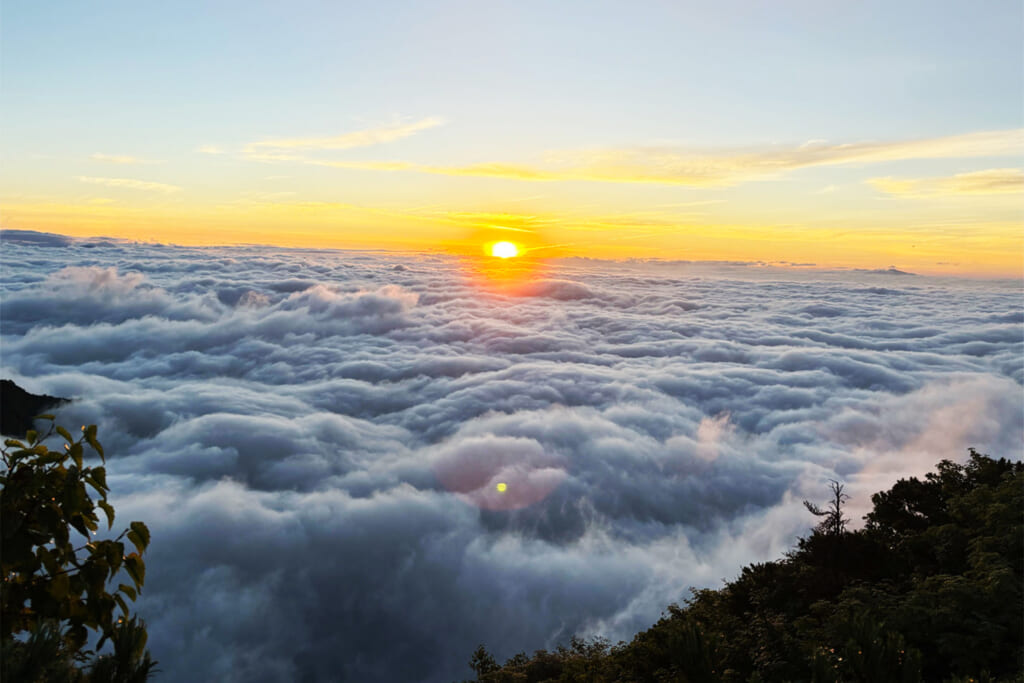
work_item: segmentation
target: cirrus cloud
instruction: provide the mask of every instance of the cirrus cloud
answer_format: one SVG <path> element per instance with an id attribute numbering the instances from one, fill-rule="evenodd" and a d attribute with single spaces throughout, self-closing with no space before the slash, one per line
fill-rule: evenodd
<path id="1" fill-rule="evenodd" d="M 91 159 L 102 162 L 126 165 L 139 164 L 157 164 L 163 162 L 159 161 L 147 160 L 128 155 L 115 155 L 100 153 L 95 153 L 89 156 Z"/>
<path id="2" fill-rule="evenodd" d="M 709 186 L 727 186 L 811 167 L 879 163 L 906 160 L 963 158 L 1018 157 L 1024 154 L 1024 129 L 1009 129 L 913 140 L 830 144 L 819 140 L 797 145 L 776 145 L 761 148 L 712 150 L 688 149 L 676 146 L 640 146 L 604 149 L 550 151 L 541 163 L 484 162 L 460 166 L 446 166 L 400 161 L 364 161 L 311 158 L 293 152 L 304 147 L 327 149 L 334 138 L 288 140 L 249 146 L 250 159 L 268 162 L 290 162 L 330 167 L 391 172 L 399 171 L 454 176 L 487 177 L 526 181 L 581 181 Z M 374 135 L 359 134 L 352 140 L 374 140 Z M 341 136 L 338 141 L 347 141 L 349 136 Z"/>
<path id="3" fill-rule="evenodd" d="M 1018 194 L 1024 193 L 1024 170 L 1013 168 L 1000 168 L 957 174 L 950 177 L 924 178 L 904 178 L 882 177 L 869 179 L 867 183 L 879 190 L 891 195 L 913 198 L 923 198 L 965 195 Z"/>
<path id="4" fill-rule="evenodd" d="M 183 188 L 169 184 L 125 178 L 91 177 L 93 176 L 77 176 L 80 182 L 91 184 L 101 185 L 113 188 L 123 188 L 146 191 L 157 192 L 166 194 L 178 192 Z"/>
<path id="5" fill-rule="evenodd" d="M 408 123 L 400 123 L 355 131 L 334 136 L 320 137 L 279 138 L 254 142 L 246 146 L 245 151 L 249 153 L 265 152 L 269 150 L 341 150 L 378 145 L 395 141 L 415 134 L 421 131 L 442 125 L 443 120 L 436 117 L 431 117 Z"/>

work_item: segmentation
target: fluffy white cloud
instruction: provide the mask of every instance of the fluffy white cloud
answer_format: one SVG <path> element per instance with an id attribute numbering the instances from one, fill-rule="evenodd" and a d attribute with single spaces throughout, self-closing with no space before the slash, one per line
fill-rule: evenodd
<path id="1" fill-rule="evenodd" d="M 150 624 L 150 644 L 167 680 L 453 680 L 469 675 L 464 661 L 481 640 L 501 656 L 562 642 L 575 632 L 624 638 L 654 621 L 667 603 L 685 598 L 687 586 L 713 586 L 749 562 L 776 557 L 812 525 L 799 500 L 824 497 L 829 477 L 847 482 L 857 512 L 867 510 L 870 493 L 972 447 L 1019 459 L 1024 425 L 1024 318 L 1019 309 L 1019 283 L 954 281 L 908 276 L 895 271 L 828 273 L 726 265 L 568 261 L 549 264 L 544 279 L 513 287 L 482 287 L 471 263 L 448 257 L 242 247 L 209 250 L 4 232 L 2 372 L 32 391 L 76 398 L 60 415 L 68 424 L 97 423 L 110 460 L 108 470 L 119 519 L 146 519 L 153 531 L 147 586 L 137 607 Z"/>

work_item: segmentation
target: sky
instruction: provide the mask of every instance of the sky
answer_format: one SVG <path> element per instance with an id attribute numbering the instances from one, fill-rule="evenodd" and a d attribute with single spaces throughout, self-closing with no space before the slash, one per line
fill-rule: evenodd
<path id="1" fill-rule="evenodd" d="M 647 2 L 478 3 L 210 2 L 6 2 L 0 16 L 0 224 L 5 228 L 192 245 L 255 244 L 473 254 L 495 239 L 513 239 L 532 255 L 812 263 L 821 268 L 896 268 L 924 274 L 1017 277 L 1024 275 L 1024 115 L 1022 3 L 914 2 Z"/>
<path id="2" fill-rule="evenodd" d="M 1020 281 L 914 275 L 898 269 L 840 269 L 660 260 L 608 261 L 571 257 L 536 263 L 444 254 L 296 249 L 263 246 L 195 247 L 4 230 L 0 291 L 0 374 L 32 392 L 74 399 L 56 412 L 67 427 L 97 424 L 118 524 L 141 519 L 151 528 L 145 588 L 132 610 L 147 622 L 150 648 L 166 683 L 328 681 L 447 683 L 472 676 L 467 661 L 480 642 L 499 658 L 567 643 L 573 634 L 628 640 L 696 588 L 719 587 L 751 563 L 778 559 L 817 523 L 800 501 L 826 502 L 830 478 L 844 483 L 853 527 L 870 508 L 870 496 L 907 476 L 921 477 L 942 459 L 965 460 L 968 448 L 1018 461 L 1024 454 L 1024 328 Z"/>

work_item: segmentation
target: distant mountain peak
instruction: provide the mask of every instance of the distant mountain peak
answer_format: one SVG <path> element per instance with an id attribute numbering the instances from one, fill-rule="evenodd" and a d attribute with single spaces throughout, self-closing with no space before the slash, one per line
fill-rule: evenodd
<path id="1" fill-rule="evenodd" d="M 46 410 L 68 402 L 68 399 L 46 395 L 36 395 L 28 392 L 9 379 L 2 379 L 0 383 L 0 434 L 22 437 L 27 431 L 33 428 L 33 417 L 46 412 Z"/>

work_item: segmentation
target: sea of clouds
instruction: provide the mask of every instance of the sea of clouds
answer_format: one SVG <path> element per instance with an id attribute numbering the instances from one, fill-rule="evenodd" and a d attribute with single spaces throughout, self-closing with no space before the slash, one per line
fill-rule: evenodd
<path id="1" fill-rule="evenodd" d="M 627 640 L 694 587 L 718 586 L 748 563 L 777 558 L 814 524 L 801 499 L 825 501 L 829 478 L 846 483 L 855 521 L 870 507 L 870 495 L 903 476 L 924 474 L 941 458 L 964 459 L 968 447 L 1019 460 L 1024 442 L 1024 319 L 1021 282 L 935 279 L 889 270 L 831 272 L 760 265 L 562 260 L 507 276 L 492 265 L 452 256 L 246 247 L 192 248 L 4 231 L 0 283 L 0 373 L 31 391 L 75 398 L 59 412 L 62 424 L 99 424 L 118 521 L 145 520 L 153 531 L 145 590 L 137 604 L 165 681 L 448 681 L 470 676 L 466 661 L 479 642 L 501 657 L 566 642 L 573 633 Z"/>

